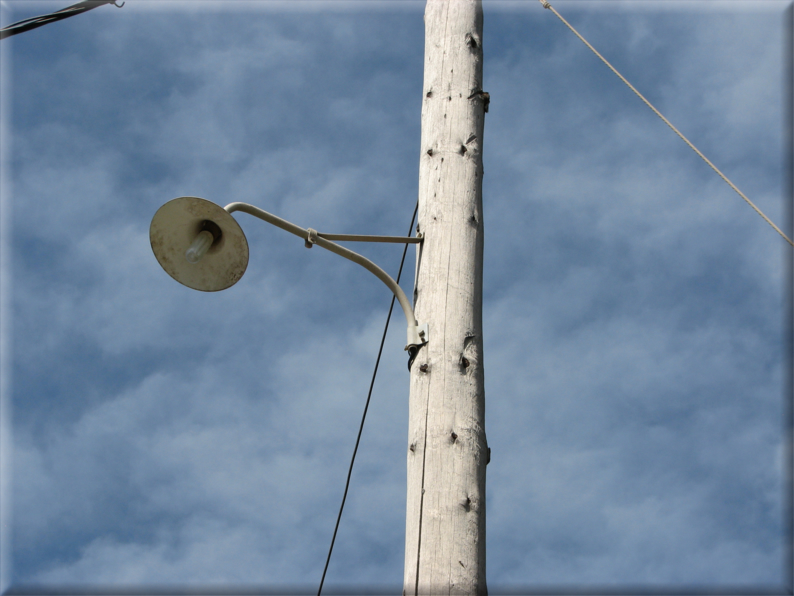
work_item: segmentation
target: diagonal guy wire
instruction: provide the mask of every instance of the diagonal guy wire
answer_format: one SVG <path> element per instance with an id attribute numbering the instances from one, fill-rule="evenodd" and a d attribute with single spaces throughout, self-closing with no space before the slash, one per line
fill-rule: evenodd
<path id="1" fill-rule="evenodd" d="M 321 596 L 322 589 L 330 561 L 342 514 L 349 488 L 353 467 L 360 442 L 363 429 L 383 349 L 395 301 L 395 296 L 392 296 L 391 304 L 388 313 L 370 385 L 369 390 L 349 468 L 342 501 L 338 515 L 324 569 L 318 591 L 318 596 Z M 399 283 L 409 244 L 405 244 L 402 258 L 396 280 Z M 418 200 L 414 211 L 408 233 L 410 238 L 418 210 Z"/>
<path id="2" fill-rule="evenodd" d="M 709 160 L 634 87 L 589 43 L 553 8 L 547 0 L 539 0 L 545 9 L 549 9 L 601 60 L 663 121 L 699 156 L 737 193 L 776 231 L 794 248 L 794 243 L 743 193 Z"/>

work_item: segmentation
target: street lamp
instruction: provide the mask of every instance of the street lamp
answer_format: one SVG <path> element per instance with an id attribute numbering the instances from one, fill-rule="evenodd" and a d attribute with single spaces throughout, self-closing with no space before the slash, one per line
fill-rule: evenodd
<path id="1" fill-rule="evenodd" d="M 385 271 L 366 258 L 332 241 L 334 240 L 391 243 L 421 243 L 421 233 L 414 238 L 406 237 L 319 234 L 316 230 L 302 228 L 254 206 L 236 201 L 223 208 L 213 202 L 197 197 L 179 197 L 163 205 L 154 215 L 150 228 L 150 240 L 153 252 L 163 269 L 175 280 L 193 289 L 210 292 L 223 290 L 235 284 L 243 275 L 247 267 L 249 252 L 247 240 L 240 226 L 230 214 L 236 211 L 245 212 L 304 239 L 307 248 L 317 245 L 361 265 L 376 276 L 393 292 L 404 312 L 407 322 L 407 343 L 405 348 L 410 354 L 409 366 L 420 346 L 428 341 L 428 326 L 417 324 L 411 305 L 402 289 Z"/>

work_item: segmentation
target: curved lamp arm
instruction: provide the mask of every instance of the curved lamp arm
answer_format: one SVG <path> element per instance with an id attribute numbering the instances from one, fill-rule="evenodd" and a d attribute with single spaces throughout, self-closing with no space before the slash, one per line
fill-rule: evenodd
<path id="1" fill-rule="evenodd" d="M 368 259 L 319 235 L 315 230 L 302 228 L 252 205 L 240 202 L 233 202 L 223 208 L 229 213 L 239 211 L 249 214 L 304 239 L 308 248 L 315 244 L 360 265 L 375 275 L 393 292 L 404 312 L 408 324 L 406 350 L 416 349 L 428 341 L 428 330 L 427 325 L 420 326 L 416 320 L 410 302 L 401 287 L 380 267 Z M 366 238 L 370 241 L 379 241 L 376 236 L 358 237 L 350 236 L 349 239 L 361 239 Z M 421 239 L 403 238 L 402 242 L 416 243 Z M 383 237 L 382 241 L 391 242 L 397 241 L 396 237 Z"/>

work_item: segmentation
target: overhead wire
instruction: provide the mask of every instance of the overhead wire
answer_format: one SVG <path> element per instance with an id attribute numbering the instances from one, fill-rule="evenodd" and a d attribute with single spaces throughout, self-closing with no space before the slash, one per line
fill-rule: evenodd
<path id="1" fill-rule="evenodd" d="M 117 8 L 121 8 L 125 4 L 118 5 L 115 0 L 83 0 L 83 1 L 55 12 L 22 20 L 0 29 L 0 39 L 2 39 L 40 27 L 50 23 L 65 19 L 88 11 L 106 4 L 114 4 Z"/>
<path id="2" fill-rule="evenodd" d="M 347 476 L 342 500 L 329 549 L 318 591 L 318 596 L 321 596 L 322 590 L 333 550 L 348 492 L 353 468 L 360 442 L 379 366 L 391 317 L 394 307 L 396 297 L 392 296 L 374 368 L 364 409 Z M 404 249 L 397 276 L 395 281 L 399 284 L 409 244 L 405 243 Z M 411 237 L 418 210 L 418 200 L 412 216 L 407 237 Z"/>
<path id="3" fill-rule="evenodd" d="M 660 118 L 699 156 L 740 196 L 779 234 L 794 248 L 794 243 L 738 188 L 700 151 L 666 118 L 627 80 L 571 25 L 553 8 L 547 0 L 539 0 L 545 9 L 549 9 L 600 59 Z"/>

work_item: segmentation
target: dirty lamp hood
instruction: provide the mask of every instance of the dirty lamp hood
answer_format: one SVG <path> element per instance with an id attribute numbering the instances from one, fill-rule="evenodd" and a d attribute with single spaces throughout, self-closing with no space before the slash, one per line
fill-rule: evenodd
<path id="1" fill-rule="evenodd" d="M 240 226 L 228 212 L 215 203 L 196 197 L 179 197 L 168 202 L 159 209 L 154 216 L 150 228 L 150 242 L 156 258 L 165 271 L 178 282 L 193 289 L 210 292 L 223 290 L 235 284 L 243 275 L 247 267 L 249 255 L 248 243 Z"/>

